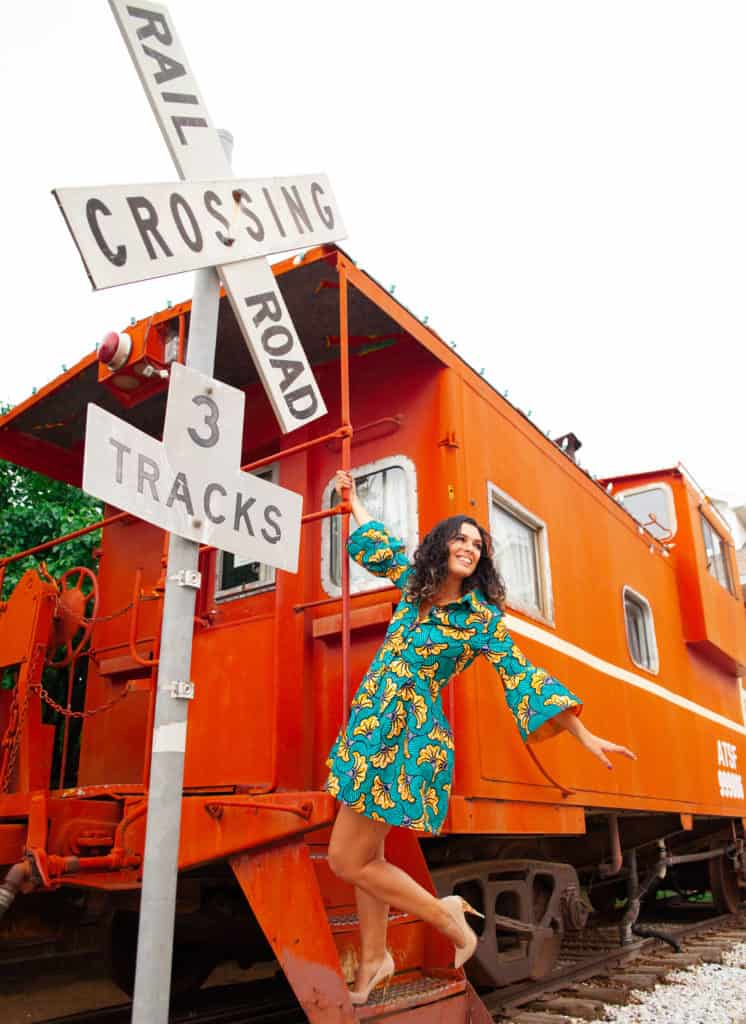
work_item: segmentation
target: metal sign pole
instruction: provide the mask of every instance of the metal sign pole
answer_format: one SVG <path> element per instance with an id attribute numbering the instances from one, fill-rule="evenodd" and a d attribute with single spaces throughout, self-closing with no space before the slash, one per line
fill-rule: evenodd
<path id="1" fill-rule="evenodd" d="M 167 1024 L 169 1011 L 184 762 L 190 687 L 177 687 L 190 679 L 195 603 L 199 577 L 193 577 L 198 570 L 199 544 L 170 533 L 152 747 L 143 876 L 140 911 L 132 1024 Z M 219 277 L 212 267 L 195 272 L 186 365 L 211 377 L 214 366 L 220 293 Z M 221 132 L 221 140 L 230 160 L 233 139 L 228 132 Z"/>

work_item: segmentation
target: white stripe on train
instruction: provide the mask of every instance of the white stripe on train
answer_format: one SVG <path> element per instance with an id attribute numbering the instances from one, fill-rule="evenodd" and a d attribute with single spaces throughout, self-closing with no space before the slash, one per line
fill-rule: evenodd
<path id="1" fill-rule="evenodd" d="M 623 681 L 648 692 L 666 701 L 736 732 L 746 737 L 746 726 L 732 720 L 667 689 L 663 686 L 604 660 L 538 626 L 508 614 L 504 618 L 510 631 L 542 644 L 578 661 L 606 675 Z"/>

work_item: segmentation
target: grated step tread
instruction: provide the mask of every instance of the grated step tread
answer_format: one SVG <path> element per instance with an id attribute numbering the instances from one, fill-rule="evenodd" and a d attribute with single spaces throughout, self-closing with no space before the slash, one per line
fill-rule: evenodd
<path id="1" fill-rule="evenodd" d="M 393 979 L 386 989 L 382 986 L 372 992 L 365 1006 L 357 1008 L 358 1019 L 363 1019 L 384 1008 L 388 1011 L 401 1006 L 414 1006 L 435 1001 L 465 990 L 465 982 L 458 978 L 425 975 L 412 978 L 411 976 L 400 980 Z"/>

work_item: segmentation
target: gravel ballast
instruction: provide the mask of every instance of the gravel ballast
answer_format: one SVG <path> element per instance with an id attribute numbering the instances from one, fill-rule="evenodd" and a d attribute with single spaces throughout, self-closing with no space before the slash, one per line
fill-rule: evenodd
<path id="1" fill-rule="evenodd" d="M 614 1024 L 746 1024 L 746 941 L 733 946 L 724 956 L 723 964 L 705 964 L 673 972 L 652 990 L 635 992 L 636 1002 L 623 1006 L 607 1007 L 605 1019 Z"/>

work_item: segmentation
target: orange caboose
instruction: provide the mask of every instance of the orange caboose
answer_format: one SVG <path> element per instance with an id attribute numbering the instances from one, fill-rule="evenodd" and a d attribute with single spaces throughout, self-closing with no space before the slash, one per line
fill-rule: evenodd
<path id="1" fill-rule="evenodd" d="M 689 892 L 710 890 L 719 905 L 734 908 L 744 882 L 742 760 L 746 752 L 741 676 L 746 670 L 746 620 L 731 538 L 717 511 L 682 468 L 607 481 L 595 481 L 574 462 L 572 436 L 553 442 L 339 249 L 327 245 L 274 269 L 329 410 L 327 418 L 282 437 L 227 304 L 221 303 L 215 376 L 246 392 L 243 466 L 303 495 L 305 512 L 298 574 L 291 575 L 214 550 L 203 550 L 192 668 L 197 693 L 190 709 L 185 768 L 174 974 L 176 986 L 201 982 L 220 959 L 278 960 L 310 1021 L 356 1020 L 345 991 L 359 954 L 351 891 L 327 870 L 324 845 L 336 806 L 323 789 L 326 756 L 356 685 L 382 639 L 396 595 L 391 585 L 344 565 L 345 510 L 332 486 L 336 466 L 351 466 L 364 502 L 413 548 L 434 521 L 462 510 L 489 526 L 508 588 L 509 624 L 525 653 L 584 697 L 586 723 L 638 752 L 609 773 L 561 737 L 524 749 L 489 667 L 476 664 L 450 685 L 445 702 L 457 744 L 453 794 L 443 835 L 418 842 L 412 832 L 394 830 L 387 855 L 440 893 L 458 891 L 487 915 L 469 976 L 483 988 L 543 975 L 553 966 L 564 930 L 583 929 L 590 907 L 621 913 L 623 939 L 635 926 L 636 895 L 668 873 L 673 887 Z M 109 941 L 114 975 L 125 990 L 132 984 L 165 563 L 163 531 L 115 509 L 105 509 L 94 592 L 75 572 L 62 584 L 30 569 L 0 609 L 0 666 L 14 672 L 14 687 L 0 693 L 0 864 L 7 865 L 0 941 L 9 947 L 20 929 L 64 948 Z M 162 434 L 168 366 L 183 357 L 190 307 L 186 302 L 130 327 L 130 355 L 115 368 L 91 354 L 0 421 L 0 457 L 79 486 L 86 403 L 92 401 L 158 438 Z M 398 971 L 386 1004 L 373 1003 L 357 1013 L 370 1019 L 465 1021 L 486 1012 L 461 972 L 448 969 L 448 947 L 421 922 L 392 909 L 390 940 Z M 52 719 L 41 672 L 62 638 L 73 664 L 88 642 L 84 708 L 55 706 Z M 65 752 L 60 774 L 50 779 L 53 746 L 72 710 L 85 714 L 77 764 Z M 292 886 L 294 914 L 286 913 L 288 886 Z"/>

